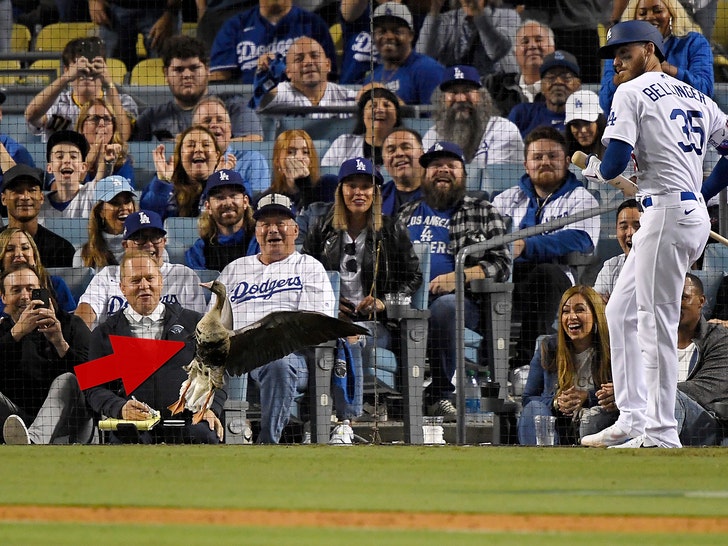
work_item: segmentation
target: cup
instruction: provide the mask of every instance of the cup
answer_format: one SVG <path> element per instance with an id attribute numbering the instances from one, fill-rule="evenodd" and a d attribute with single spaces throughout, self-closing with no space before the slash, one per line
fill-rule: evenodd
<path id="1" fill-rule="evenodd" d="M 411 301 L 411 296 L 404 293 L 389 293 L 385 295 L 385 304 L 389 306 L 400 305 L 410 305 Z"/>
<path id="2" fill-rule="evenodd" d="M 555 442 L 555 433 L 556 417 L 552 416 L 536 415 L 534 418 L 534 424 L 536 436 L 536 446 L 553 446 Z"/>

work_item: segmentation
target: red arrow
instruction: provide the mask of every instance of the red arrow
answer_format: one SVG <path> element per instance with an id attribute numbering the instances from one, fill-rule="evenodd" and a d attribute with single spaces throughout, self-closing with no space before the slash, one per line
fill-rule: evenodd
<path id="1" fill-rule="evenodd" d="M 126 393 L 131 393 L 167 361 L 184 347 L 185 343 L 181 341 L 156 340 L 110 335 L 109 337 L 114 353 L 74 367 L 75 372 L 81 389 L 84 390 L 116 379 L 121 378 Z"/>

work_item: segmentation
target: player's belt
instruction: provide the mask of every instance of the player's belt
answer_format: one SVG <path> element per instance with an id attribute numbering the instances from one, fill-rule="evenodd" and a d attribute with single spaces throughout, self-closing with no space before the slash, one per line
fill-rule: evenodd
<path id="1" fill-rule="evenodd" d="M 676 193 L 661 195 L 649 196 L 642 198 L 641 203 L 642 207 L 645 208 L 655 205 L 675 205 L 682 201 L 691 201 L 689 200 L 699 201 L 698 197 L 692 192 L 679 192 L 681 193 Z"/>

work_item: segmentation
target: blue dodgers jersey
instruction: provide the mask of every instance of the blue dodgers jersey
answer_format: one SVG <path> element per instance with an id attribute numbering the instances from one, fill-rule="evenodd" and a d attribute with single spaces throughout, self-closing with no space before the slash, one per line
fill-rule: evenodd
<path id="1" fill-rule="evenodd" d="M 440 275 L 454 271 L 455 265 L 454 257 L 449 250 L 450 244 L 449 228 L 452 211 L 437 211 L 431 208 L 423 201 L 413 212 L 407 224 L 411 242 L 422 242 L 430 245 L 431 263 L 430 281 Z"/>
<path id="2" fill-rule="evenodd" d="M 362 15 L 353 22 L 344 22 L 339 9 L 339 18 L 341 25 L 344 44 L 341 72 L 339 83 L 344 84 L 361 84 L 370 70 L 371 58 L 374 54 L 374 65 L 378 64 L 379 56 L 375 46 L 369 29 L 370 23 L 369 17 L 370 11 L 368 6 Z"/>
<path id="3" fill-rule="evenodd" d="M 430 104 L 432 93 L 442 80 L 445 69 L 440 63 L 428 56 L 412 51 L 403 65 L 392 71 L 385 70 L 382 64 L 377 65 L 371 75 L 365 79 L 367 83 L 371 81 L 381 83 L 407 104 Z"/>
<path id="4" fill-rule="evenodd" d="M 224 24 L 216 36 L 212 46 L 210 70 L 239 70 L 242 74 L 242 84 L 252 84 L 257 67 L 258 58 L 265 53 L 278 53 L 285 55 L 295 39 L 304 36 L 312 37 L 320 43 L 332 64 L 332 73 L 336 74 L 336 52 L 327 25 L 319 16 L 293 6 L 288 14 L 275 25 L 260 16 L 259 8 L 254 8 L 229 19 Z"/>

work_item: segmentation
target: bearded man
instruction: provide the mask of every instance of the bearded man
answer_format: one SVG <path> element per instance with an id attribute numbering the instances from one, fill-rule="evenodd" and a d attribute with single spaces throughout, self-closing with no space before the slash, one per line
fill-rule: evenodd
<path id="1" fill-rule="evenodd" d="M 520 161 L 523 156 L 524 147 L 520 132 L 515 124 L 504 118 L 499 116 L 489 93 L 481 84 L 478 72 L 473 66 L 457 65 L 447 69 L 438 90 L 433 97 L 433 102 L 438 105 L 435 115 L 436 123 L 428 130 L 423 139 L 423 147 L 428 148 L 438 141 L 454 142 L 463 150 L 465 161 L 469 166 L 482 168 L 488 165 Z"/>
<path id="2" fill-rule="evenodd" d="M 465 195 L 466 171 L 462 148 L 452 142 L 437 142 L 418 160 L 425 171 L 422 188 L 424 198 L 405 203 L 397 217 L 407 226 L 412 242 L 427 242 L 431 247 L 430 303 L 429 308 L 431 313 L 428 330 L 428 355 L 431 367 L 432 379 L 424 394 L 425 411 L 429 415 L 443 416 L 450 421 L 456 418 L 456 410 L 452 402 L 454 391 L 452 380 L 456 368 L 455 349 L 457 337 L 455 315 L 455 257 L 462 248 L 506 233 L 505 223 L 495 208 L 486 200 Z M 465 302 L 465 325 L 472 329 L 477 328 L 480 311 L 469 291 L 469 284 L 474 279 L 490 278 L 498 282 L 504 281 L 509 277 L 511 261 L 507 246 L 501 246 L 469 257 L 465 264 L 466 297 Z"/>

